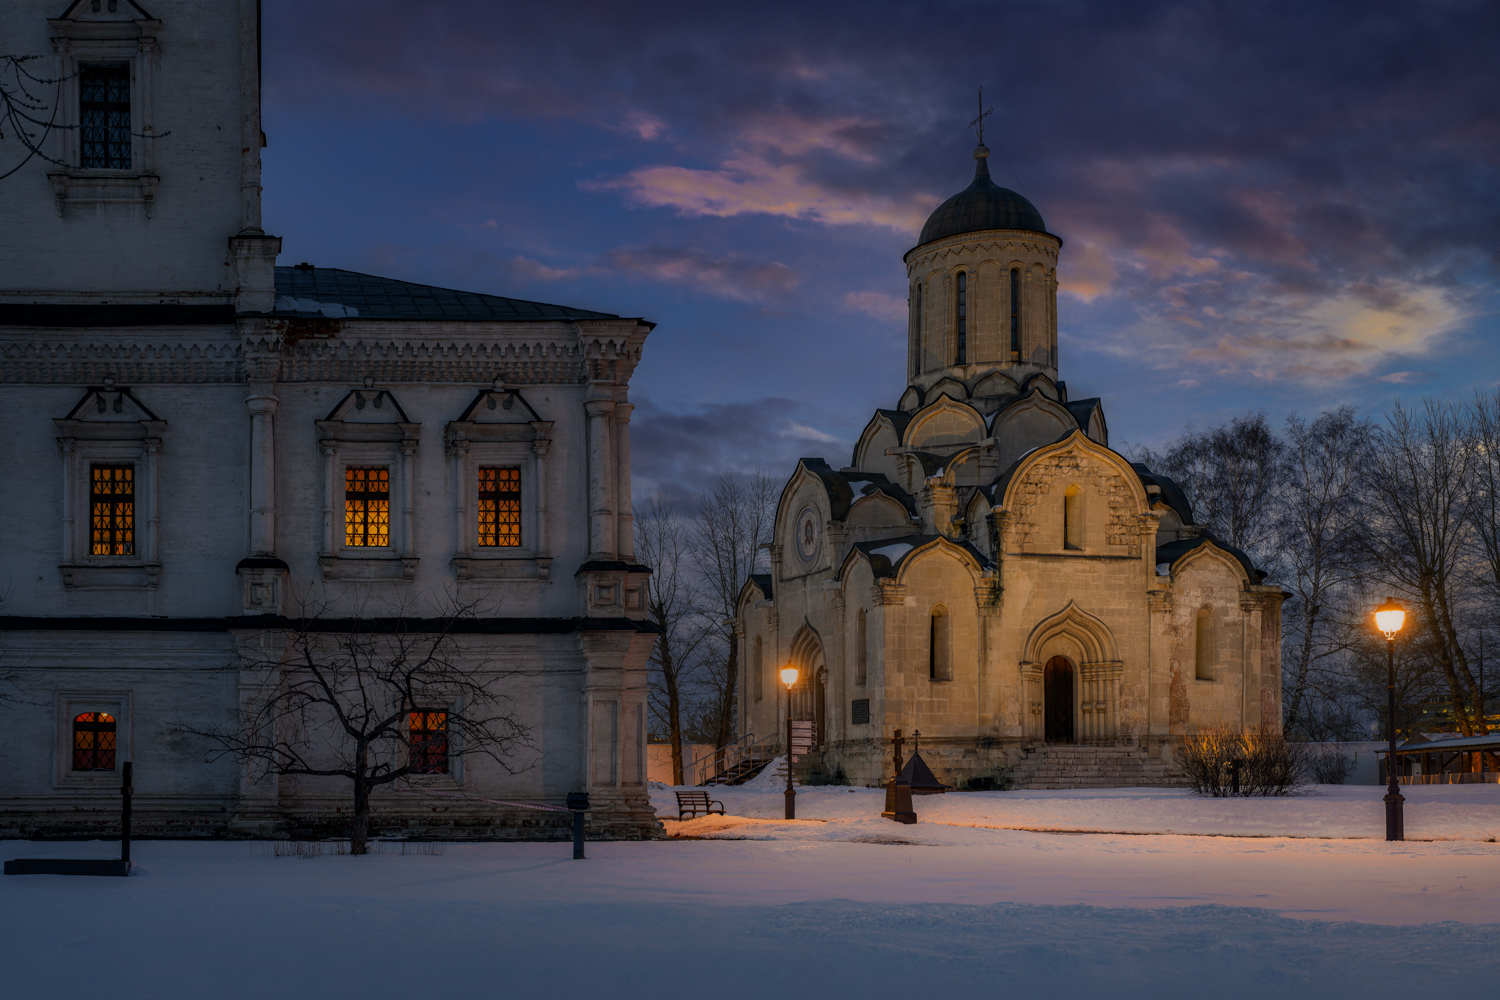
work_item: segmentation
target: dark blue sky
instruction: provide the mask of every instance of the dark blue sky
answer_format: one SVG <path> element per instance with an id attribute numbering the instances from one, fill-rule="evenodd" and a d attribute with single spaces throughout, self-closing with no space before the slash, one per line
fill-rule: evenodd
<path id="1" fill-rule="evenodd" d="M 1061 373 L 1074 396 L 1103 396 L 1114 442 L 1158 444 L 1183 428 L 1263 406 L 1274 418 L 1348 402 L 1376 413 L 1398 395 L 1464 395 L 1500 380 L 1500 118 L 1500 6 L 1492 3 L 796 3 L 763 5 L 423 2 L 265 0 L 265 227 L 285 238 L 283 259 L 644 317 L 658 322 L 634 381 L 636 486 L 690 490 L 720 469 L 765 467 L 779 478 L 797 455 L 822 455 L 838 468 L 874 406 L 893 406 L 904 385 L 905 253 L 930 209 L 969 180 L 976 85 L 995 110 L 986 134 L 996 181 L 1024 192 L 1063 240 L 1060 303 Z"/>

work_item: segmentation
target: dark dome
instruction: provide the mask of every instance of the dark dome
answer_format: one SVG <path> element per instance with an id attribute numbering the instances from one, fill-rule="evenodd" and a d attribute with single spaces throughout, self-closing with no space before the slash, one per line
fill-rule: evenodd
<path id="1" fill-rule="evenodd" d="M 974 180 L 966 189 L 943 202 L 931 215 L 922 229 L 918 245 L 958 234 L 993 229 L 1014 229 L 1046 232 L 1045 223 L 1035 206 L 1022 195 L 997 185 L 990 178 L 986 161 L 988 150 L 981 145 L 975 152 L 977 163 Z"/>

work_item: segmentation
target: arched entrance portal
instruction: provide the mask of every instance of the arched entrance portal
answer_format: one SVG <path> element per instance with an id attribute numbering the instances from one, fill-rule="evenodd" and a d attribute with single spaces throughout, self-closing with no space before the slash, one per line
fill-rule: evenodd
<path id="1" fill-rule="evenodd" d="M 811 721 L 815 723 L 814 742 L 818 746 L 827 740 L 825 717 L 824 657 L 821 641 L 810 627 L 805 626 L 792 643 L 791 663 L 799 669 L 799 679 L 790 692 L 789 705 L 789 718 L 796 721 Z"/>
<path id="2" fill-rule="evenodd" d="M 1044 694 L 1045 740 L 1049 743 L 1071 743 L 1075 742 L 1073 714 L 1075 673 L 1073 665 L 1065 656 L 1053 656 L 1046 664 L 1044 670 Z"/>

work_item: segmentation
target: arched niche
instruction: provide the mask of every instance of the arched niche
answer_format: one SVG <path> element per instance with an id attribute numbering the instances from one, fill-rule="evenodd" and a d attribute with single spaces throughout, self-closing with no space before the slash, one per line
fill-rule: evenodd
<path id="1" fill-rule="evenodd" d="M 999 469 L 1005 469 L 1028 451 L 1052 443 L 1068 432 L 1077 429 L 1077 422 L 1065 407 L 1037 391 L 1033 392 L 1002 410 L 992 420 L 992 433 L 997 443 L 997 461 Z"/>
<path id="2" fill-rule="evenodd" d="M 908 509 L 898 501 L 877 491 L 856 501 L 852 506 L 846 523 L 855 534 L 855 541 L 861 541 L 894 531 L 903 532 L 911 529 L 912 523 Z"/>
<path id="3" fill-rule="evenodd" d="M 903 442 L 906 447 L 920 450 L 949 447 L 961 444 L 976 444 L 987 436 L 983 416 L 970 405 L 944 397 L 935 400 L 912 418 L 906 429 Z"/>

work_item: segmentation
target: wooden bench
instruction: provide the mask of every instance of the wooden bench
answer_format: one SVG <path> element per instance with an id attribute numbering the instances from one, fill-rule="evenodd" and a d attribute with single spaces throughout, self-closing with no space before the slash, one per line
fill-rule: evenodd
<path id="1" fill-rule="evenodd" d="M 708 815 L 716 813 L 724 816 L 724 805 L 720 802 L 711 800 L 707 792 L 697 791 L 677 791 L 676 795 L 679 811 L 679 821 L 693 817 L 699 814 Z"/>

